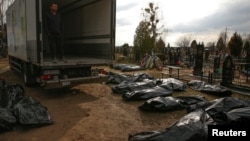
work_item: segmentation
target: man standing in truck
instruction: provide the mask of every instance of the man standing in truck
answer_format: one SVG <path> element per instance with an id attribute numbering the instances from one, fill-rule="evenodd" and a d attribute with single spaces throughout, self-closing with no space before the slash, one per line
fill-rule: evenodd
<path id="1" fill-rule="evenodd" d="M 53 61 L 57 61 L 57 57 L 59 57 L 60 60 L 64 60 L 65 59 L 64 57 L 63 40 L 63 28 L 62 19 L 60 13 L 58 13 L 58 4 L 54 2 L 53 2 L 51 3 L 50 4 L 49 11 L 46 16 L 46 22 L 45 29 L 48 36 L 49 47 L 50 47 L 52 57 Z"/>

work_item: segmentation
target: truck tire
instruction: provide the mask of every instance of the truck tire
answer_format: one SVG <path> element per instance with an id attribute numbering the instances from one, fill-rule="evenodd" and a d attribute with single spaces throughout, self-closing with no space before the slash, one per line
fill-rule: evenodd
<path id="1" fill-rule="evenodd" d="M 5 108 L 8 106 L 9 102 L 9 96 L 6 88 L 2 88 L 4 89 L 1 89 L 0 94 L 0 107 Z"/>

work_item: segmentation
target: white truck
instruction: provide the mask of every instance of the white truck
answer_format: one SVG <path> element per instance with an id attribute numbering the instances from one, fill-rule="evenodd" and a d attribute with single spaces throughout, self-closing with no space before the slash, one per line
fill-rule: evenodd
<path id="1" fill-rule="evenodd" d="M 8 9 L 6 13 L 8 48 L 8 53 L 10 68 L 22 74 L 25 86 L 36 84 L 39 84 L 45 88 L 57 88 L 70 86 L 94 79 L 100 78 L 98 66 L 109 66 L 113 64 L 114 57 L 115 41 L 116 7 L 116 0 L 58 0 L 59 11 L 63 17 L 64 31 L 64 39 L 65 60 L 54 62 L 51 57 L 48 43 L 48 39 L 44 29 L 44 20 L 49 9 L 50 0 L 16 0 Z"/>

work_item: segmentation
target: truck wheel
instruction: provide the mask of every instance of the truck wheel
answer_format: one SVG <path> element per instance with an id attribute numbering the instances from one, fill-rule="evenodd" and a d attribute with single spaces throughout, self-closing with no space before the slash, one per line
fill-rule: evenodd
<path id="1" fill-rule="evenodd" d="M 6 88 L 3 88 L 0 92 L 0 107 L 4 108 L 8 108 L 7 107 L 9 103 L 9 97 L 8 92 Z"/>

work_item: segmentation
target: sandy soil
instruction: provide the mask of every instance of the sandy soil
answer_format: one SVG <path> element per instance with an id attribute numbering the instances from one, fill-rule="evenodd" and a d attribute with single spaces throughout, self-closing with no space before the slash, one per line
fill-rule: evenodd
<path id="1" fill-rule="evenodd" d="M 162 130 L 173 124 L 186 114 L 186 110 L 182 110 L 165 113 L 154 113 L 142 112 L 137 107 L 143 103 L 143 101 L 128 102 L 123 100 L 120 95 L 112 93 L 111 86 L 113 85 L 108 85 L 101 83 L 92 83 L 90 84 L 81 84 L 71 89 L 51 90 L 44 90 L 38 87 L 31 88 L 25 87 L 25 94 L 33 97 L 41 102 L 48 110 L 54 122 L 54 124 L 37 128 L 17 128 L 11 131 L 0 133 L 0 141 L 76 141 L 127 141 L 129 134 L 133 134 L 137 132 L 145 131 Z M 1 73 L 0 76 L 4 77 L 10 83 L 17 83 L 22 84 L 22 81 L 19 75 L 10 70 Z M 188 89 L 186 92 L 182 92 L 174 93 L 174 95 L 200 95 L 204 96 L 208 99 L 214 99 L 218 97 L 212 96 L 197 92 Z M 8 61 L 0 59 L 0 67 L 3 68 L 9 65 L 2 65 Z M 233 94 L 243 98 L 250 98 L 250 97 Z M 154 71 L 157 76 L 159 75 L 159 71 Z M 153 69 L 149 72 L 152 73 Z"/>

